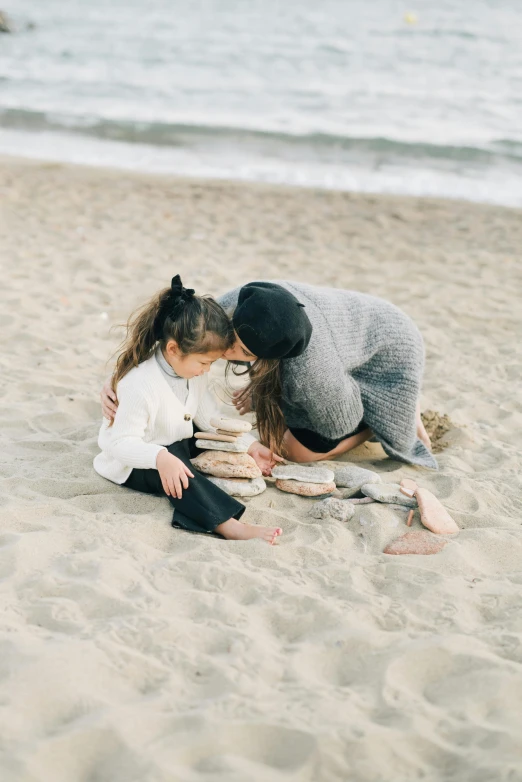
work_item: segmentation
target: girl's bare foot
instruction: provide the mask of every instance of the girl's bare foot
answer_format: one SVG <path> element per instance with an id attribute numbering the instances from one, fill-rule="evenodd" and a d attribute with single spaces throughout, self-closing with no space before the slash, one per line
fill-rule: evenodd
<path id="1" fill-rule="evenodd" d="M 273 545 L 277 537 L 282 535 L 282 529 L 278 527 L 274 528 L 269 528 L 247 524 L 235 519 L 229 519 L 229 520 L 217 526 L 214 530 L 227 539 L 234 540 L 247 540 L 255 538 L 260 538 L 267 541 L 271 545 Z"/>

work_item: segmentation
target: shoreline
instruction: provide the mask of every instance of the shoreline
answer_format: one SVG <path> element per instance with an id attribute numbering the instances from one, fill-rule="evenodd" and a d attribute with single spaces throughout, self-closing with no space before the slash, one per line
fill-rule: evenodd
<path id="1" fill-rule="evenodd" d="M 36 158 L 0 153 L 0 166 L 15 166 L 49 169 L 62 169 L 72 171 L 97 173 L 100 177 L 136 179 L 142 181 L 152 180 L 160 183 L 168 181 L 182 185 L 193 186 L 223 187 L 296 192 L 336 195 L 370 200 L 377 199 L 384 202 L 403 201 L 428 201 L 434 204 L 459 204 L 477 208 L 496 209 L 522 213 L 522 206 L 512 205 L 488 201 L 476 201 L 464 198 L 432 195 L 356 190 L 349 190 L 304 184 L 298 185 L 289 183 L 219 177 L 191 176 L 169 172 L 150 171 L 138 169 L 122 168 L 115 166 L 64 161 L 58 159 Z"/>
<path id="2" fill-rule="evenodd" d="M 127 142 L 63 136 L 56 138 L 46 133 L 40 134 L 38 153 L 33 155 L 33 149 L 30 144 L 22 154 L 18 153 L 19 140 L 13 139 L 0 152 L 0 159 L 26 160 L 38 164 L 58 165 L 114 171 L 132 175 L 165 176 L 182 180 L 233 183 L 248 185 L 265 184 L 270 187 L 284 187 L 366 195 L 466 201 L 473 203 L 522 209 L 522 177 L 509 176 L 500 169 L 495 172 L 483 170 L 476 178 L 463 172 L 432 168 L 424 169 L 421 162 L 404 165 L 400 174 L 391 163 L 377 173 L 373 165 L 361 166 L 346 162 L 329 169 L 317 168 L 313 160 L 293 161 L 280 158 L 275 169 L 269 159 L 256 158 L 247 174 L 244 167 L 249 159 L 246 151 L 234 162 L 229 158 L 211 157 L 204 163 L 188 149 L 147 146 Z M 310 182 L 301 182 L 301 171 L 308 168 Z M 63 148 L 62 157 L 58 159 L 53 151 L 60 142 Z M 77 155 L 79 142 L 85 145 L 81 159 Z M 5 140 L 11 131 L 3 131 Z"/>

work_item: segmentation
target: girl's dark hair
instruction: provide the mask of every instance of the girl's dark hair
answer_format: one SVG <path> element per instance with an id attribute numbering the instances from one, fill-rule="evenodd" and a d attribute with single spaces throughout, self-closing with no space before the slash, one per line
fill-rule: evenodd
<path id="1" fill-rule="evenodd" d="M 250 367 L 240 372 L 238 366 L 228 363 L 227 372 L 232 365 L 232 370 L 235 375 L 249 375 L 250 380 L 237 399 L 240 405 L 250 399 L 252 409 L 255 413 L 256 425 L 262 443 L 278 454 L 284 455 L 283 439 L 286 429 L 285 420 L 280 406 L 281 394 L 281 364 L 280 359 L 266 359 L 258 358 Z"/>
<path id="2" fill-rule="evenodd" d="M 194 290 L 183 288 L 179 274 L 172 281 L 171 287 L 163 289 L 132 314 L 126 326 L 126 336 L 119 349 L 119 353 L 111 382 L 114 392 L 120 380 L 134 367 L 151 357 L 158 343 L 164 347 L 169 340 L 175 340 L 183 355 L 227 350 L 234 343 L 234 332 L 228 317 L 220 305 L 209 296 L 194 296 Z"/>

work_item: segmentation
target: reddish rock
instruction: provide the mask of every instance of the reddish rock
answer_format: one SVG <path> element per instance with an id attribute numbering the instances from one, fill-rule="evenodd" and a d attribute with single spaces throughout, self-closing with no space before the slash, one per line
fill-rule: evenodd
<path id="1" fill-rule="evenodd" d="M 246 453 L 239 453 L 216 451 L 206 451 L 192 460 L 192 464 L 201 472 L 222 478 L 248 478 L 252 479 L 261 477 L 261 471 L 252 457 Z"/>
<path id="2" fill-rule="evenodd" d="M 422 530 L 406 532 L 405 534 L 391 542 L 384 550 L 384 554 L 395 555 L 404 555 L 411 554 L 424 555 L 435 554 L 442 550 L 447 544 L 446 540 L 438 538 L 427 532 Z"/>
<path id="3" fill-rule="evenodd" d="M 415 493 L 418 487 L 417 483 L 414 480 L 406 478 L 400 481 L 400 484 L 401 488 L 407 489 Z"/>
<path id="4" fill-rule="evenodd" d="M 417 490 L 416 495 L 422 524 L 428 529 L 436 534 L 445 535 L 454 534 L 459 532 L 458 526 L 437 498 L 427 489 L 421 488 Z"/>
<path id="5" fill-rule="evenodd" d="M 401 485 L 400 490 L 401 493 L 408 497 L 413 498 L 415 495 L 415 490 L 405 487 Z"/>
<path id="6" fill-rule="evenodd" d="M 330 494 L 335 491 L 336 487 L 334 482 L 322 483 L 310 483 L 294 480 L 288 480 L 278 479 L 275 484 L 277 488 L 284 492 L 291 493 L 307 497 L 314 497 L 327 494 Z"/>

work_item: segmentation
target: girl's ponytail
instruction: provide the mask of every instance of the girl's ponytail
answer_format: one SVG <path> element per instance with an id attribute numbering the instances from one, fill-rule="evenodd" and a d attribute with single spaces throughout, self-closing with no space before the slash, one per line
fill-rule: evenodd
<path id="1" fill-rule="evenodd" d="M 122 343 L 111 382 L 112 389 L 116 391 L 117 385 L 130 370 L 151 357 L 158 343 L 165 345 L 170 339 L 175 340 L 182 354 L 201 353 L 228 349 L 234 341 L 233 328 L 226 314 L 219 304 L 211 298 L 196 296 L 194 290 L 184 288 L 178 274 L 172 280 L 171 287 L 164 289 L 151 298 L 147 303 L 133 313 L 127 324 L 126 337 Z"/>
<path id="2" fill-rule="evenodd" d="M 158 315 L 163 308 L 170 292 L 167 287 L 154 296 L 144 305 L 133 313 L 126 324 L 126 336 L 120 348 L 121 348 L 111 380 L 112 389 L 116 391 L 117 384 L 131 369 L 149 358 L 152 354 L 157 341 L 157 327 Z"/>

